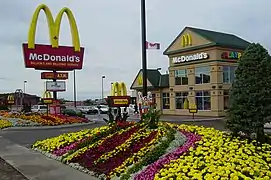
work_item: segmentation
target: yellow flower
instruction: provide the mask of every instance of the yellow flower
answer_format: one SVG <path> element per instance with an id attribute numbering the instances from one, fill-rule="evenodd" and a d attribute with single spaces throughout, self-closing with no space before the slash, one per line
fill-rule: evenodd
<path id="1" fill-rule="evenodd" d="M 0 120 L 0 129 L 11 127 L 12 127 L 12 123 L 10 121 L 6 120 Z"/>

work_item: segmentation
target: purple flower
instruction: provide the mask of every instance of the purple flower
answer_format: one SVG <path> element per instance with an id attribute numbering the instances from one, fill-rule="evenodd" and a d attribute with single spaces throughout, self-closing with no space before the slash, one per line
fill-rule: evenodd
<path id="1" fill-rule="evenodd" d="M 181 132 L 186 136 L 187 140 L 185 144 L 174 151 L 166 155 L 160 159 L 159 159 L 145 168 L 145 169 L 135 176 L 134 180 L 150 180 L 154 179 L 156 173 L 157 173 L 165 166 L 163 165 L 169 164 L 171 160 L 175 160 L 179 158 L 182 154 L 188 151 L 190 147 L 194 147 L 195 146 L 195 142 L 201 139 L 201 137 L 192 133 L 183 131 Z"/>
<path id="2" fill-rule="evenodd" d="M 59 149 L 56 150 L 52 153 L 55 154 L 57 156 L 61 156 L 68 152 L 69 151 L 76 148 L 78 144 L 88 139 L 89 138 L 85 138 L 83 139 L 82 139 L 69 145 Z"/>

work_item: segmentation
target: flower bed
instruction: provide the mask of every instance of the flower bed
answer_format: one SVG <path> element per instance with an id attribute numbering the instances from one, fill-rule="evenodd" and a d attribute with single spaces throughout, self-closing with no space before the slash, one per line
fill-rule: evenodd
<path id="1" fill-rule="evenodd" d="M 12 123 L 10 121 L 6 120 L 0 119 L 0 129 L 2 129 L 7 128 L 12 126 Z"/>
<path id="2" fill-rule="evenodd" d="M 271 179 L 271 145 L 265 144 L 259 145 L 254 142 L 249 142 L 237 138 L 233 138 L 227 133 L 208 128 L 184 125 L 178 125 L 167 123 L 159 123 L 158 129 L 150 129 L 143 123 L 127 123 L 123 125 L 116 124 L 105 126 L 91 130 L 85 130 L 73 133 L 64 134 L 60 136 L 36 142 L 33 146 L 34 149 L 54 159 L 58 160 L 86 173 L 93 175 L 102 179 L 134 179 L 138 180 L 165 179 L 256 179 Z"/>
<path id="3" fill-rule="evenodd" d="M 28 126 L 53 126 L 69 124 L 81 123 L 85 123 L 89 122 L 89 120 L 85 118 L 68 116 L 60 115 L 55 116 L 49 115 L 29 114 L 30 115 L 24 114 L 14 113 L 2 112 L 4 111 L 0 112 L 0 117 L 10 122 L 10 124 L 11 122 L 13 127 Z"/>
<path id="4" fill-rule="evenodd" d="M 26 126 L 28 127 L 31 126 L 29 127 L 34 126 L 41 126 L 41 124 L 28 120 L 24 120 L 19 118 L 4 118 L 12 124 L 11 127 L 26 127 Z"/>

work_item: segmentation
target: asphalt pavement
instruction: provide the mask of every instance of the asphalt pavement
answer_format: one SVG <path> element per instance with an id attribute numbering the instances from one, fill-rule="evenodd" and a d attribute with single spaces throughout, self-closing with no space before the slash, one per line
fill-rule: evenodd
<path id="1" fill-rule="evenodd" d="M 87 117 L 90 119 L 95 121 L 95 123 L 90 125 L 75 127 L 68 127 L 57 129 L 34 129 L 28 130 L 23 128 L 19 130 L 18 129 L 14 129 L 0 130 L 0 136 L 1 136 L 15 143 L 25 147 L 30 148 L 30 146 L 38 140 L 42 140 L 48 138 L 57 136 L 61 134 L 66 133 L 78 131 L 85 129 L 89 129 L 102 126 L 106 124 L 103 120 L 103 118 L 107 118 L 107 115 L 88 115 Z M 225 125 L 225 121 L 222 119 L 215 119 L 211 117 L 197 117 L 194 121 L 191 116 L 163 116 L 162 115 L 161 120 L 173 123 L 180 124 L 198 125 L 199 126 L 212 127 L 219 130 L 226 130 Z M 138 116 L 134 115 L 136 116 L 132 116 L 127 120 L 134 120 L 138 121 L 139 120 Z M 271 130 L 267 130 L 267 132 L 271 132 Z"/>
<path id="2" fill-rule="evenodd" d="M 60 129 L 47 129 L 27 130 L 11 130 L 13 129 L 8 130 L 0 131 L 0 136 L 1 136 L 17 144 L 30 148 L 32 144 L 36 142 L 37 140 L 41 140 L 52 137 L 59 136 L 60 134 L 78 131 L 85 129 L 89 129 L 102 126 L 106 124 L 105 123 L 101 121 L 97 121 L 95 124 L 87 125 L 88 126 L 72 127 L 68 127 Z"/>
<path id="3" fill-rule="evenodd" d="M 90 119 L 95 121 L 95 124 L 77 127 L 69 127 L 58 129 L 33 129 L 29 130 L 25 129 L 8 129 L 0 131 L 0 136 L 1 136 L 17 144 L 21 145 L 25 147 L 30 148 L 32 144 L 36 142 L 38 140 L 42 140 L 48 138 L 57 136 L 61 134 L 66 133 L 78 131 L 85 129 L 89 129 L 102 126 L 106 124 L 103 119 L 103 118 L 107 118 L 107 115 L 102 114 L 104 115 L 88 115 L 87 117 Z M 188 118 L 186 117 L 171 117 L 173 118 L 167 120 L 170 122 L 175 123 L 181 124 L 180 123 L 201 125 L 209 127 L 214 127 L 218 129 L 223 130 L 223 126 L 221 122 L 215 121 L 214 120 L 202 121 L 195 122 L 187 121 L 183 122 Z M 129 120 L 134 120 L 138 121 L 139 120 L 138 116 L 133 116 L 128 119 Z"/>

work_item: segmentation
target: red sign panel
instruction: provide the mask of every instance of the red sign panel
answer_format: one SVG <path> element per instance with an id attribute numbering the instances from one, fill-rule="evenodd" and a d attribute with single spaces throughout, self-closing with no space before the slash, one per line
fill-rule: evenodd
<path id="1" fill-rule="evenodd" d="M 55 73 L 51 72 L 42 72 L 41 75 L 41 79 L 54 79 L 63 80 L 67 80 L 68 78 L 68 73 L 60 72 Z"/>
<path id="2" fill-rule="evenodd" d="M 63 71 L 67 71 L 77 69 L 82 69 L 83 64 L 84 48 L 81 48 L 80 52 L 76 52 L 74 51 L 74 47 L 62 46 L 57 47 L 59 48 L 54 48 L 53 49 L 51 45 L 45 45 L 37 44 L 35 45 L 35 49 L 28 49 L 28 44 L 23 44 L 23 49 L 25 65 L 26 68 L 34 68 L 38 70 L 50 70 Z"/>
<path id="3" fill-rule="evenodd" d="M 131 97 L 129 96 L 108 96 L 107 100 L 109 108 L 110 107 L 128 107 L 130 103 Z"/>
<path id="4" fill-rule="evenodd" d="M 61 112 L 60 103 L 58 100 L 54 100 L 52 105 L 49 105 L 49 111 L 51 115 L 60 115 Z"/>

